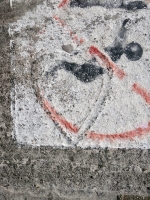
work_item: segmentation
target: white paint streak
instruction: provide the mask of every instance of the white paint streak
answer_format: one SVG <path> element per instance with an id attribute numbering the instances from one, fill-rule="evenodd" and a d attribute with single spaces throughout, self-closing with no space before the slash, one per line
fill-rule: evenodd
<path id="1" fill-rule="evenodd" d="M 14 40 L 10 40 L 10 50 L 13 46 L 13 44 Z"/>
<path id="2" fill-rule="evenodd" d="M 11 30 L 9 26 L 8 31 L 9 36 L 11 36 Z"/>
<path id="3" fill-rule="evenodd" d="M 10 0 L 10 6 L 12 9 L 12 6 L 13 0 Z"/>

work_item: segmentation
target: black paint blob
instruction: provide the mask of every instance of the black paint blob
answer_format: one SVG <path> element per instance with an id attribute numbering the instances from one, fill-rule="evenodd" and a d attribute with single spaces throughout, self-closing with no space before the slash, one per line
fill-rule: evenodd
<path id="1" fill-rule="evenodd" d="M 75 63 L 71 63 L 64 61 L 62 63 L 62 67 L 60 68 L 63 68 L 68 71 L 70 72 L 77 77 L 77 79 L 81 81 L 82 82 L 86 82 L 84 83 L 90 82 L 96 79 L 97 76 L 104 74 L 104 72 L 103 68 L 96 68 L 98 67 L 94 65 L 89 63 L 86 63 L 82 65 L 79 65 Z"/>
<path id="2" fill-rule="evenodd" d="M 147 5 L 142 1 L 133 1 L 135 2 L 131 2 L 126 5 L 126 9 L 128 10 L 132 10 L 141 9 L 147 8 Z"/>
<path id="3" fill-rule="evenodd" d="M 134 61 L 138 60 L 142 57 L 143 53 L 143 50 L 140 44 L 133 42 L 127 45 L 124 52 L 125 52 L 126 56 L 129 60 Z"/>
<path id="4" fill-rule="evenodd" d="M 70 5 L 72 7 L 80 7 L 82 8 L 94 6 L 100 6 L 108 8 L 121 8 L 129 10 L 143 9 L 148 7 L 147 6 L 143 1 L 139 1 L 129 2 L 127 5 L 123 4 L 122 0 L 115 0 L 117 1 L 109 0 L 105 1 L 99 0 L 71 0 Z"/>
<path id="5" fill-rule="evenodd" d="M 122 3 L 122 0 L 113 1 L 107 0 L 108 1 L 96 0 L 73 0 L 70 2 L 70 6 L 72 7 L 76 7 L 77 6 L 82 8 L 94 6 L 100 6 L 108 8 L 116 8 L 121 7 Z"/>
<path id="6" fill-rule="evenodd" d="M 84 8 L 88 6 L 89 6 L 87 2 L 83 0 L 73 0 L 70 2 L 70 6 L 73 7 L 79 7 Z"/>
<path id="7" fill-rule="evenodd" d="M 109 47 L 105 48 L 105 50 L 109 55 L 111 57 L 112 61 L 116 61 L 120 59 L 121 56 L 124 52 L 124 50 L 121 44 L 119 44 L 113 47 Z"/>

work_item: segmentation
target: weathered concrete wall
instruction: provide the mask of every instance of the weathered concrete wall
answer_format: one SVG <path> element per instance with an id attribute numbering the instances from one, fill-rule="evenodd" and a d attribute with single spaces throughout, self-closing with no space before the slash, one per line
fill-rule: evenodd
<path id="1" fill-rule="evenodd" d="M 135 148 L 125 149 L 114 149 L 108 148 L 102 149 L 98 145 L 96 149 L 91 147 L 84 149 L 80 147 L 70 148 L 66 149 L 46 146 L 37 147 L 27 146 L 28 142 L 25 137 L 25 144 L 19 144 L 12 135 L 16 122 L 14 121 L 11 109 L 14 104 L 14 98 L 12 98 L 16 84 L 20 85 L 20 89 L 16 90 L 16 95 L 22 102 L 25 99 L 26 90 L 21 90 L 22 84 L 31 87 L 30 81 L 36 82 L 39 75 L 35 70 L 38 64 L 31 55 L 31 62 L 33 62 L 33 72 L 24 69 L 31 66 L 26 65 L 26 57 L 21 59 L 19 48 L 22 49 L 22 43 L 30 36 L 36 42 L 43 39 L 42 36 L 38 37 L 35 35 L 41 31 L 38 26 L 33 30 L 30 26 L 26 27 L 26 24 L 22 24 L 22 17 L 31 9 L 33 14 L 36 10 L 38 4 L 42 6 L 46 5 L 53 8 L 54 2 L 47 1 L 43 5 L 42 1 L 17 3 L 13 2 L 13 7 L 10 9 L 10 2 L 2 1 L 0 6 L 4 8 L 0 11 L 1 19 L 0 39 L 1 41 L 1 88 L 1 119 L 0 149 L 1 153 L 0 162 L 0 171 L 1 175 L 0 182 L 0 199 L 88 199 L 118 199 L 140 199 L 139 195 L 143 199 L 149 199 L 150 193 L 150 158 L 148 149 L 140 149 L 140 145 Z M 19 18 L 21 26 L 24 26 L 22 34 L 18 31 L 15 35 L 10 33 L 10 25 L 13 32 L 13 25 L 18 23 Z M 18 56 L 15 62 L 20 68 L 17 72 L 13 72 L 14 63 L 12 59 Z M 20 113 L 24 104 L 18 104 L 20 109 Z M 21 38 L 20 46 L 16 43 Z M 120 25 L 116 31 L 116 35 L 120 29 Z M 51 19 L 47 19 L 45 23 L 50 20 L 52 24 Z M 46 29 L 42 29 L 41 35 Z M 36 86 L 33 85 L 38 94 Z M 25 96 L 21 97 L 24 91 Z M 149 52 L 148 45 L 146 51 Z M 20 130 L 19 135 L 23 134 Z M 29 19 L 32 20 L 32 15 Z M 111 71 L 109 76 L 112 76 Z M 35 136 L 36 140 L 39 137 Z M 25 125 L 29 131 L 28 126 Z M 20 142 L 23 143 L 21 138 Z M 34 105 L 32 103 L 30 107 Z M 38 62 L 41 63 L 40 59 Z"/>

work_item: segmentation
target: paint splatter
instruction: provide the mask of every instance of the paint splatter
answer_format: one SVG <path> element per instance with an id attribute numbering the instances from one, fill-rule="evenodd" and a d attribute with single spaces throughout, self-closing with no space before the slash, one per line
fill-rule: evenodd
<path id="1" fill-rule="evenodd" d="M 123 79 L 125 75 L 125 72 L 123 70 L 119 69 L 119 67 L 107 57 L 104 53 L 100 52 L 100 50 L 94 46 L 91 46 L 89 49 L 90 54 L 94 56 L 98 56 L 103 62 L 103 64 L 107 67 L 105 68 L 111 69 L 112 69 L 112 71 L 119 77 L 117 78 Z"/>

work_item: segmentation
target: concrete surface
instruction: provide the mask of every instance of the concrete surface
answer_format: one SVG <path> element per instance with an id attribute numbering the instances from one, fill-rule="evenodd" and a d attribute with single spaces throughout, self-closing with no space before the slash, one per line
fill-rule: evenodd
<path id="1" fill-rule="evenodd" d="M 9 2 L 5 1 L 0 1 L 1 5 L 4 8 L 0 11 L 1 19 L 0 37 L 1 45 L 1 57 L 0 61 L 1 65 L 1 80 L 0 84 L 1 96 L 0 95 L 1 106 L 0 110 L 1 114 L 0 118 L 1 122 L 0 149 L 1 153 L 0 162 L 0 199 L 73 199 L 109 199 L 113 200 L 126 199 L 150 199 L 150 158 L 148 149 L 112 149 L 108 148 L 102 149 L 101 148 L 95 149 L 88 148 L 84 149 L 80 148 L 62 149 L 47 146 L 35 147 L 18 144 L 16 140 L 12 138 L 13 124 L 11 109 L 11 94 L 15 84 L 17 81 L 21 82 L 21 75 L 16 77 L 16 74 L 11 72 L 11 60 L 13 51 L 10 48 L 9 24 L 8 23 L 16 22 L 17 19 L 32 7 L 33 11 L 36 5 L 42 1 L 36 1 L 35 6 L 30 2 L 26 2 L 22 4 L 15 4 L 15 8 L 11 10 Z M 22 8 L 20 12 L 18 8 Z"/>
<path id="2" fill-rule="evenodd" d="M 145 149 L 150 148 L 150 123 L 149 106 L 150 102 L 149 87 L 149 48 L 150 44 L 149 35 L 150 30 L 149 25 L 149 10 L 148 3 L 147 8 L 129 11 L 124 8 L 116 7 L 106 8 L 102 6 L 94 6 L 83 8 L 77 6 L 73 8 L 58 8 L 59 1 L 44 1 L 43 4 L 38 5 L 31 11 L 27 12 L 15 22 L 9 23 L 9 34 L 11 38 L 10 44 L 12 52 L 11 55 L 11 71 L 15 77 L 14 86 L 12 90 L 12 113 L 14 126 L 13 129 L 13 137 L 21 144 L 25 144 L 35 146 L 74 147 L 91 148 L 101 147 L 118 148 L 140 148 Z M 95 54 L 95 50 L 99 51 L 99 56 Z M 112 67 L 112 71 L 107 69 Z M 66 45 L 67 49 L 63 50 Z"/>

